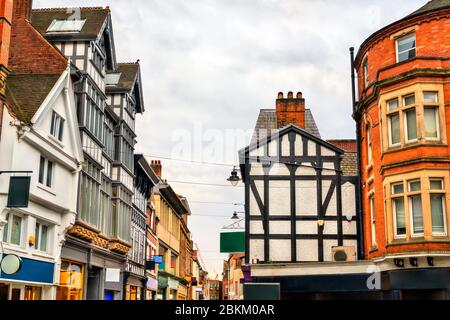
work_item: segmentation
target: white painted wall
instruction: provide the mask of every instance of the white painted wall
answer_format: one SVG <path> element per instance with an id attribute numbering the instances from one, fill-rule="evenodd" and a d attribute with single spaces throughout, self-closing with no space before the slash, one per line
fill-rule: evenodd
<path id="1" fill-rule="evenodd" d="M 4 243 L 5 252 L 14 253 L 26 258 L 55 263 L 55 270 L 54 279 L 57 284 L 59 280 L 59 267 L 62 243 L 67 229 L 71 227 L 75 220 L 77 204 L 78 169 L 81 169 L 82 153 L 79 138 L 78 123 L 75 114 L 75 107 L 72 84 L 68 72 L 60 80 L 36 114 L 37 121 L 31 126 L 23 126 L 4 109 L 0 147 L 0 169 L 6 171 L 34 171 L 31 175 L 30 200 L 28 208 L 20 209 L 6 209 L 10 175 L 0 175 L 0 220 L 5 220 L 8 213 L 15 213 L 21 215 L 23 219 L 23 225 L 20 246 Z M 49 225 L 49 238 L 47 244 L 47 252 L 40 252 L 29 245 L 28 240 L 30 236 L 35 236 L 35 226 L 37 220 Z M 51 188 L 41 185 L 38 180 L 41 154 L 54 162 L 53 184 Z M 62 143 L 50 137 L 50 127 L 52 110 L 56 110 L 66 121 Z M 43 299 L 53 299 L 56 293 L 56 287 L 50 286 L 43 286 Z M 19 135 L 22 129 L 25 133 Z"/>

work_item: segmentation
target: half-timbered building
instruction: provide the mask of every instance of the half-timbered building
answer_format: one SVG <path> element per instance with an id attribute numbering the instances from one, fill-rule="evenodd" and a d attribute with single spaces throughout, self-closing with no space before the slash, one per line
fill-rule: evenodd
<path id="1" fill-rule="evenodd" d="M 31 21 L 34 27 L 69 59 L 80 80 L 75 84 L 77 112 L 85 161 L 81 174 L 78 194 L 77 217 L 74 227 L 69 231 L 62 254 L 64 269 L 60 272 L 75 270 L 80 281 L 76 281 L 76 291 L 71 283 L 61 283 L 58 299 L 123 299 L 124 275 L 128 253 L 131 247 L 131 220 L 133 209 L 134 183 L 134 149 L 136 138 L 134 122 L 136 114 L 144 111 L 139 63 L 119 64 L 116 59 L 110 7 L 89 7 L 87 8 L 48 8 L 32 10 Z"/>
<path id="2" fill-rule="evenodd" d="M 276 110 L 265 109 L 261 111 L 251 144 L 239 152 L 241 173 L 245 186 L 246 264 L 250 265 L 251 274 L 254 282 L 274 282 L 281 283 L 281 293 L 286 296 L 294 294 L 314 294 L 333 289 L 321 288 L 320 274 L 327 274 L 345 290 L 345 283 L 352 283 L 348 278 L 339 276 L 341 273 L 354 274 L 355 270 L 346 268 L 363 256 L 359 239 L 361 235 L 360 221 L 357 199 L 358 185 L 355 140 L 334 140 L 326 141 L 320 138 L 320 134 L 310 109 L 305 108 L 305 100 L 300 92 L 295 97 L 291 91 L 286 98 L 281 92 L 276 102 Z M 365 285 L 364 276 L 358 278 L 360 288 Z M 308 270 L 305 266 L 314 268 Z M 304 286 L 300 285 L 304 280 Z"/>

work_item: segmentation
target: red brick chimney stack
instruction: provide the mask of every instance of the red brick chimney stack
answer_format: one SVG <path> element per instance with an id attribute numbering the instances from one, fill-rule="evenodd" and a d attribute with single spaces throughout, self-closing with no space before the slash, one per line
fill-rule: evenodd
<path id="1" fill-rule="evenodd" d="M 26 20 L 30 21 L 33 1 L 31 0 L 14 0 L 14 20 Z"/>
<path id="2" fill-rule="evenodd" d="M 281 128 L 286 126 L 292 124 L 304 129 L 305 127 L 305 100 L 303 97 L 301 92 L 298 92 L 295 99 L 293 92 L 289 92 L 286 99 L 283 93 L 284 92 L 280 92 L 276 101 L 276 110 L 277 128 Z"/>
<path id="3" fill-rule="evenodd" d="M 155 172 L 157 176 L 162 177 L 162 168 L 161 161 L 159 160 L 152 160 L 151 162 L 151 166 L 152 168 Z"/>

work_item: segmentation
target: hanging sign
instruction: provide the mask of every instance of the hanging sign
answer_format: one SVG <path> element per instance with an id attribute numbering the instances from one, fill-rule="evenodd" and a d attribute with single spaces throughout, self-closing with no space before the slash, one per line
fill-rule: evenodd
<path id="1" fill-rule="evenodd" d="M 28 208 L 29 196 L 30 185 L 31 177 L 29 176 L 14 176 L 10 178 L 9 190 L 8 194 L 7 207 L 10 208 Z"/>
<path id="2" fill-rule="evenodd" d="M 234 231 L 236 232 L 228 231 L 222 231 L 220 235 L 220 252 L 223 253 L 244 253 L 245 251 L 245 231 Z"/>

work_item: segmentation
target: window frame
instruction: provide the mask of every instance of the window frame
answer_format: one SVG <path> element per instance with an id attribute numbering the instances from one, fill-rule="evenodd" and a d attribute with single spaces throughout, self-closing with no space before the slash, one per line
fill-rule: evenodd
<path id="1" fill-rule="evenodd" d="M 431 90 L 423 90 L 422 93 L 423 111 L 424 133 L 424 139 L 427 141 L 441 141 L 440 115 L 440 106 L 439 91 Z M 435 123 L 436 127 L 437 137 L 427 137 L 426 132 L 425 110 L 433 108 L 435 112 Z M 425 101 L 425 97 L 426 93 L 433 93 L 435 96 L 435 101 L 431 102 L 427 101 Z"/>
<path id="2" fill-rule="evenodd" d="M 401 129 L 400 127 L 401 123 L 400 106 L 398 96 L 397 98 L 391 99 L 386 101 L 386 114 L 388 125 L 388 143 L 389 147 L 396 147 L 401 146 Z M 395 116 L 398 116 L 399 126 L 399 142 L 397 143 L 393 143 L 392 126 L 392 120 L 391 118 Z M 397 103 L 397 108 L 393 110 L 389 110 L 389 103 L 394 101 L 398 102 Z"/>
<path id="3" fill-rule="evenodd" d="M 37 220 L 35 224 L 35 241 L 34 250 L 44 253 L 50 253 L 51 251 L 49 244 L 51 243 L 50 239 L 51 235 L 51 226 L 47 223 L 43 221 L 39 220 Z M 42 250 L 42 227 L 46 227 L 47 228 L 46 249 L 47 250 Z M 36 228 L 39 224 L 39 235 L 36 234 Z"/>
<path id="4" fill-rule="evenodd" d="M 425 233 L 425 221 L 424 217 L 423 188 L 423 184 L 420 178 L 416 178 L 418 179 L 413 179 L 406 181 L 407 187 L 406 192 L 408 203 L 409 212 L 410 228 L 410 237 L 413 238 L 419 238 L 424 237 Z M 421 201 L 422 223 L 423 231 L 421 232 L 415 232 L 414 227 L 414 216 L 412 198 L 417 196 L 420 196 Z M 413 182 L 419 182 L 420 184 L 420 189 L 417 191 L 411 191 L 410 187 Z"/>
<path id="5" fill-rule="evenodd" d="M 25 216 L 19 213 L 15 212 L 9 212 L 7 216 L 7 222 L 2 231 L 2 236 L 1 241 L 8 244 L 9 245 L 17 247 L 23 247 L 25 242 L 24 243 L 25 225 Z M 14 218 L 14 217 L 18 217 L 21 219 L 20 223 L 20 227 L 19 244 L 11 242 L 12 227 L 12 222 Z"/>
<path id="6" fill-rule="evenodd" d="M 56 139 L 60 142 L 63 142 L 64 132 L 66 120 L 59 114 L 54 110 L 52 110 L 51 122 L 50 133 L 51 136 Z"/>
<path id="7" fill-rule="evenodd" d="M 373 248 L 377 247 L 377 240 L 376 227 L 375 208 L 375 199 L 374 194 L 371 194 L 369 197 L 369 203 L 371 222 L 371 247 Z"/>
<path id="8" fill-rule="evenodd" d="M 414 32 L 410 32 L 412 33 L 409 33 L 396 39 L 395 38 L 396 50 L 396 62 L 398 63 L 410 60 L 411 59 L 415 59 L 413 58 L 417 57 L 417 40 L 416 33 Z M 414 48 L 413 48 L 399 52 L 399 42 L 409 38 L 414 38 Z M 402 60 L 400 60 L 400 55 L 407 52 L 411 51 L 414 50 L 414 57 L 409 58 Z"/>
<path id="9" fill-rule="evenodd" d="M 445 180 L 444 178 L 434 177 L 430 177 L 428 180 L 429 185 L 430 209 L 431 232 L 431 233 L 433 237 L 447 237 L 448 235 L 447 217 L 446 198 L 446 189 Z M 431 197 L 433 194 L 437 194 L 442 196 L 442 199 L 441 197 L 443 212 L 442 211 L 443 219 L 444 232 L 433 232 L 433 222 L 431 206 Z M 443 187 L 439 190 L 433 189 L 431 187 L 431 182 L 434 181 L 440 181 L 442 186 Z"/>
<path id="10" fill-rule="evenodd" d="M 400 181 L 402 182 L 397 182 L 391 183 L 391 193 L 392 217 L 393 221 L 394 239 L 405 239 L 407 238 L 408 230 L 406 223 L 408 218 L 407 216 L 405 200 L 405 186 L 404 181 Z M 399 200 L 400 198 L 403 202 L 404 209 L 405 229 L 405 233 L 404 235 L 398 234 L 397 223 L 397 219 L 396 200 Z M 395 193 L 394 191 L 394 187 L 398 185 L 402 185 L 403 189 L 404 190 L 400 193 Z"/>
<path id="11" fill-rule="evenodd" d="M 54 189 L 55 174 L 55 170 L 56 166 L 54 161 L 50 160 L 44 156 L 40 155 L 39 167 L 38 182 L 40 186 L 45 188 Z"/>

